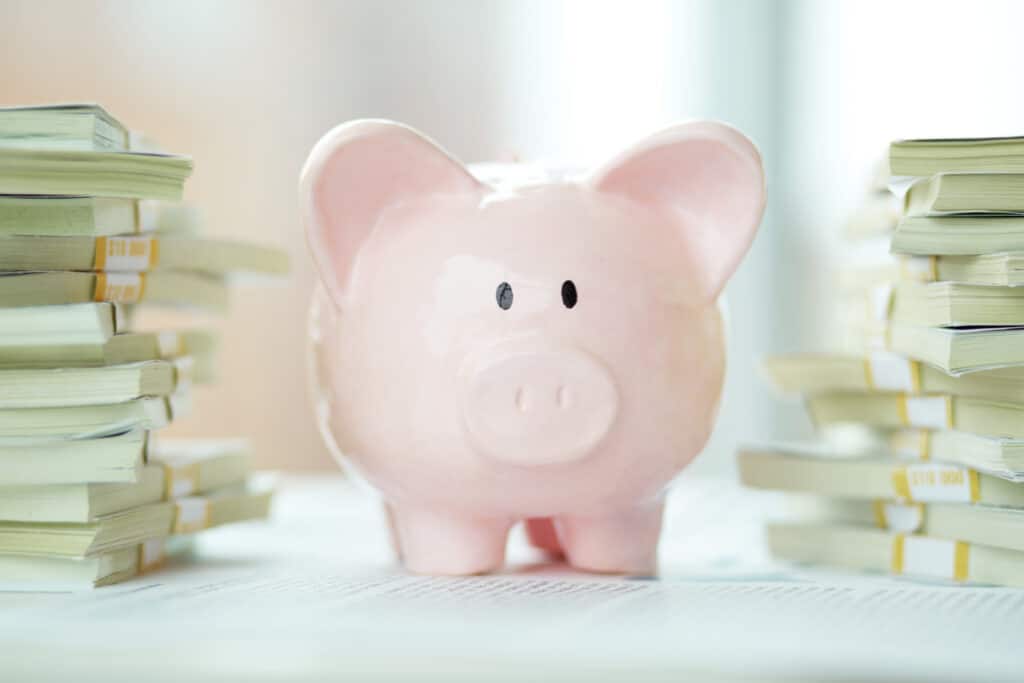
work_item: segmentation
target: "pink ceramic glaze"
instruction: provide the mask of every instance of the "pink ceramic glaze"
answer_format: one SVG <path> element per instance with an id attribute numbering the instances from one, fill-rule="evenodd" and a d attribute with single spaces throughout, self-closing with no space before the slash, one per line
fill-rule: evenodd
<path id="1" fill-rule="evenodd" d="M 713 121 L 675 125 L 640 142 L 588 176 L 533 184 L 485 183 L 415 130 L 395 123 L 372 120 L 346 123 L 329 132 L 313 149 L 302 175 L 300 193 L 311 250 L 322 279 L 313 329 L 320 412 L 329 440 L 384 495 L 397 548 L 407 568 L 419 573 L 460 575 L 491 571 L 501 566 L 509 528 L 522 519 L 535 546 L 561 553 L 577 568 L 601 572 L 654 572 L 664 490 L 673 477 L 703 448 L 715 420 L 724 371 L 723 325 L 715 300 L 751 244 L 766 201 L 762 165 L 756 148 L 738 131 Z"/>

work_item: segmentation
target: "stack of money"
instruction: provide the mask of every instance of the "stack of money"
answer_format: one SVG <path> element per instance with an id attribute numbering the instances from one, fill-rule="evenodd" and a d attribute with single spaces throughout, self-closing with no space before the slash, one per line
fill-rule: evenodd
<path id="1" fill-rule="evenodd" d="M 789 560 L 964 581 L 1024 586 L 1024 287 L 1024 193 L 1024 138 L 897 141 L 890 146 L 891 185 L 901 210 L 893 229 L 877 231 L 889 241 L 892 260 L 854 278 L 867 285 L 870 315 L 864 319 L 858 353 L 787 354 L 766 359 L 765 371 L 782 392 L 803 395 L 808 414 L 821 433 L 836 425 L 856 425 L 874 436 L 867 446 L 847 450 L 824 438 L 809 444 L 764 445 L 740 449 L 740 477 L 747 486 L 817 496 L 811 521 L 770 523 L 767 537 L 774 554 Z"/>
<path id="2" fill-rule="evenodd" d="M 251 474 L 247 445 L 240 440 L 178 441 L 157 438 L 156 431 L 188 414 L 192 386 L 213 379 L 217 341 L 215 333 L 201 329 L 145 331 L 133 324 L 138 307 L 171 307 L 190 319 L 192 312 L 224 312 L 228 303 L 227 276 L 234 273 L 284 274 L 287 257 L 277 249 L 202 237 L 196 210 L 179 200 L 192 166 L 190 158 L 155 152 L 104 109 L 95 105 L 0 108 L 0 589 L 62 589 L 95 586 L 119 581 L 160 564 L 170 550 L 188 549 L 187 535 L 212 526 L 267 516 L 271 489 Z"/>

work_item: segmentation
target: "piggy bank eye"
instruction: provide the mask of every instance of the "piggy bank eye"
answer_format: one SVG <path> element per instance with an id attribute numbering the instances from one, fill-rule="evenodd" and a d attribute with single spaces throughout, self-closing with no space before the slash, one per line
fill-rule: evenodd
<path id="1" fill-rule="evenodd" d="M 496 288 L 496 301 L 500 308 L 507 311 L 512 305 L 513 301 L 513 291 L 511 286 L 507 282 L 503 282 Z"/>
<path id="2" fill-rule="evenodd" d="M 566 308 L 571 309 L 576 305 L 578 299 L 578 295 L 576 287 L 572 280 L 566 280 L 562 285 L 561 292 L 562 302 Z"/>

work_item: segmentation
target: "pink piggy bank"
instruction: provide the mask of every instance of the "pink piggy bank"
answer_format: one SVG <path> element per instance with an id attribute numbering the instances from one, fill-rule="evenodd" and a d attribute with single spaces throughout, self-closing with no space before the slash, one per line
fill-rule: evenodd
<path id="1" fill-rule="evenodd" d="M 524 520 L 532 544 L 564 555 L 573 567 L 598 572 L 655 572 L 664 494 L 671 479 L 701 451 L 714 424 L 724 373 L 724 329 L 716 299 L 755 237 L 766 198 L 761 156 L 747 137 L 714 121 L 678 124 L 643 140 L 588 176 L 535 183 L 485 183 L 423 135 L 398 123 L 366 119 L 344 124 L 327 133 L 312 150 L 302 174 L 299 191 L 310 245 L 323 284 L 314 302 L 313 361 L 320 388 L 317 409 L 329 441 L 384 497 L 397 550 L 410 572 L 464 576 L 501 567 L 509 529 Z"/>

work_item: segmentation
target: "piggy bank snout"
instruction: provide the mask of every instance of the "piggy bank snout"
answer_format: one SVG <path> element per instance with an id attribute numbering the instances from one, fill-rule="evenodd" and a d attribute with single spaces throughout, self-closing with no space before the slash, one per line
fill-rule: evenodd
<path id="1" fill-rule="evenodd" d="M 488 457 L 511 464 L 532 465 L 567 463 L 586 457 L 608 432 L 614 422 L 618 408 L 618 394 L 610 372 L 596 359 L 583 351 L 568 349 L 519 349 L 496 346 L 467 359 L 460 372 L 460 408 L 465 429 L 475 450 Z"/>

